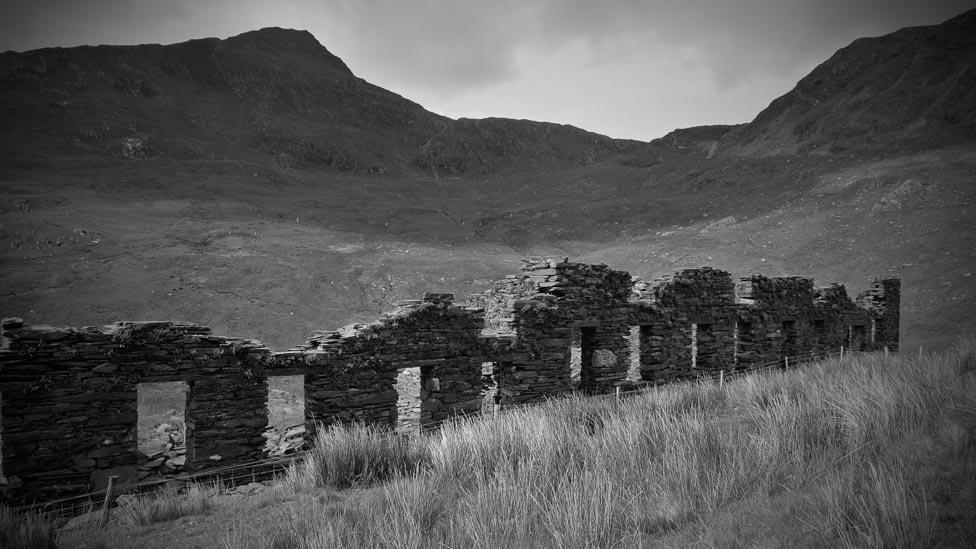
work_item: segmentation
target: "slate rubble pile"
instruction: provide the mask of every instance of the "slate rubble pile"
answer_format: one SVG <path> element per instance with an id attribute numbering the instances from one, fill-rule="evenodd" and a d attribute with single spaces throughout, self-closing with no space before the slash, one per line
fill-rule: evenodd
<path id="1" fill-rule="evenodd" d="M 138 480 L 142 481 L 176 475 L 183 473 L 186 466 L 186 447 L 183 442 L 170 437 L 164 448 L 149 455 L 141 454 L 137 455 Z"/>
<path id="2" fill-rule="evenodd" d="M 275 457 L 293 454 L 301 451 L 306 448 L 306 426 L 303 422 L 299 424 L 292 425 L 279 429 L 273 428 L 269 428 L 265 433 L 267 440 L 265 447 L 265 452 L 268 457 Z"/>

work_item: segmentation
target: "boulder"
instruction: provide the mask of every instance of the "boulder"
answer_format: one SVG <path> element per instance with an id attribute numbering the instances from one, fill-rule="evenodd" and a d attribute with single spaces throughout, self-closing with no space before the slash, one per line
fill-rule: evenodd
<path id="1" fill-rule="evenodd" d="M 124 138 L 121 147 L 121 153 L 123 157 L 135 159 L 138 158 L 146 158 L 151 156 L 153 150 L 149 136 L 144 135 L 142 136 L 132 136 Z"/>

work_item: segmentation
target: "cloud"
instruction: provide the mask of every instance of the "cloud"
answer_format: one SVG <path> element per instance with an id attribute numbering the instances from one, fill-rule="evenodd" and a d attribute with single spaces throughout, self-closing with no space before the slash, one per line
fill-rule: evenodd
<path id="1" fill-rule="evenodd" d="M 442 2 L 431 0 L 411 2 L 384 0 L 362 2 L 340 0 L 325 3 L 320 11 L 322 15 L 323 40 L 327 48 L 353 52 L 365 67 L 389 80 L 421 85 L 448 94 L 508 80 L 517 76 L 516 51 L 525 44 L 524 34 L 531 31 L 529 11 L 518 2 L 503 0 L 489 3 L 459 2 Z"/>
<path id="2" fill-rule="evenodd" d="M 408 2 L 389 0 L 335 0 L 322 3 L 322 13 L 328 17 L 326 47 L 334 36 L 339 44 L 363 59 L 360 64 L 408 87 L 434 89 L 447 96 L 508 81 L 519 76 L 518 53 L 525 50 L 556 50 L 581 40 L 589 45 L 593 59 L 607 61 L 617 57 L 652 56 L 666 50 L 693 51 L 698 62 L 712 73 L 717 89 L 728 89 L 759 74 L 793 75 L 797 67 L 822 59 L 857 36 L 889 32 L 903 25 L 936 23 L 967 8 L 966 0 L 928 1 L 852 0 L 744 0 L 740 1 L 650 0 L 564 0 L 471 2 L 427 0 Z"/>
<path id="3" fill-rule="evenodd" d="M 352 67 L 389 82 L 450 97 L 520 77 L 519 55 L 523 52 L 553 52 L 581 42 L 589 47 L 583 63 L 656 56 L 669 51 L 693 52 L 695 61 L 710 71 L 718 88 L 726 90 L 758 74 L 792 74 L 795 68 L 819 60 L 858 35 L 886 33 L 902 25 L 936 23 L 969 7 L 969 0 L 823 0 L 816 2 L 805 0 L 491 0 L 294 0 L 271 3 L 257 0 L 169 0 L 39 0 L 14 4 L 0 25 L 1 47 L 20 49 L 54 44 L 170 42 L 205 36 L 224 36 L 271 25 L 308 29 Z"/>
<path id="4" fill-rule="evenodd" d="M 971 0 L 571 0 L 238 0 L 36 0 L 14 3 L 0 21 L 0 50 L 86 44 L 169 43 L 207 36 L 224 37 L 266 26 L 307 29 L 359 76 L 449 116 L 515 116 L 569 123 L 615 135 L 645 138 L 656 137 L 677 126 L 711 122 L 744 122 L 819 63 L 857 37 L 888 33 L 902 26 L 936 24 L 971 7 Z"/>

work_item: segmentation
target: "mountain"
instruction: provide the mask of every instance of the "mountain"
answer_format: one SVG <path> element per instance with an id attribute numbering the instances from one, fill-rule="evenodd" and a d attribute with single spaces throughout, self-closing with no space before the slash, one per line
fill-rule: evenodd
<path id="1" fill-rule="evenodd" d="M 634 147 L 637 143 L 607 138 L 569 126 L 503 119 L 454 121 L 430 112 L 415 103 L 358 78 L 308 32 L 269 28 L 221 40 L 210 38 L 171 45 L 109 46 L 46 49 L 0 55 L 0 112 L 7 123 L 0 131 L 0 149 L 7 158 L 55 154 L 118 155 L 126 138 L 137 138 L 147 143 L 138 154 L 177 159 L 220 158 L 256 160 L 271 167 L 300 169 L 321 168 L 364 174 L 380 174 L 414 168 L 457 174 L 472 169 L 486 174 L 500 168 L 579 166 Z M 497 162 L 525 156 L 524 162 Z"/>
<path id="2" fill-rule="evenodd" d="M 793 90 L 775 100 L 751 122 L 728 133 L 720 147 L 729 153 L 746 156 L 788 154 L 830 154 L 854 149 L 897 150 L 933 148 L 973 140 L 976 136 L 976 9 L 934 26 L 906 28 L 881 37 L 859 39 L 837 52 L 800 81 Z"/>
<path id="3" fill-rule="evenodd" d="M 548 255 L 610 265 L 647 278 L 706 263 L 738 274 L 800 274 L 862 290 L 873 276 L 903 278 L 903 343 L 931 346 L 976 328 L 976 140 L 973 133 L 973 11 L 936 26 L 906 29 L 878 38 L 862 39 L 841 50 L 747 124 L 679 129 L 648 143 L 615 139 L 560 124 L 495 118 L 452 120 L 361 79 L 307 32 L 267 28 L 223 40 L 205 39 L 171 45 L 103 46 L 0 53 L 0 316 L 18 316 L 33 324 L 85 325 L 124 319 L 174 319 L 209 325 L 222 334 L 256 337 L 279 349 L 299 343 L 315 330 L 372 319 L 396 301 L 436 290 L 464 295 L 518 270 L 520 255 Z"/>

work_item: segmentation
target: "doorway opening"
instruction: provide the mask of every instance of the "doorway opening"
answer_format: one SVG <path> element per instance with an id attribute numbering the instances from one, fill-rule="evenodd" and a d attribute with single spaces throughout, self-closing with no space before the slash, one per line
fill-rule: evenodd
<path id="1" fill-rule="evenodd" d="M 597 346 L 597 327 L 581 327 L 579 331 L 580 335 L 580 362 L 577 388 L 585 390 L 592 381 L 594 377 L 593 366 L 593 356 Z"/>
<path id="2" fill-rule="evenodd" d="M 825 319 L 820 318 L 812 320 L 812 328 L 814 343 L 816 347 L 822 346 L 827 338 L 827 324 Z"/>

